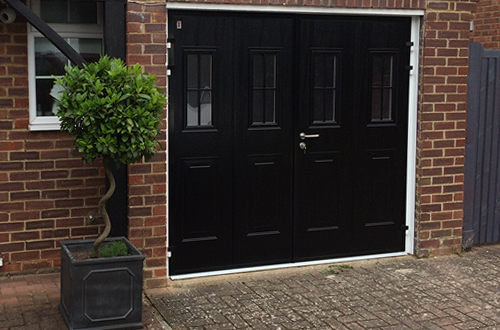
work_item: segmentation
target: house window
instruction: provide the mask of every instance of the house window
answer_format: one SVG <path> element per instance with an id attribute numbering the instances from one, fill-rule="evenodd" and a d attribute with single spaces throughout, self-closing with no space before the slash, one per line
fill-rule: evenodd
<path id="1" fill-rule="evenodd" d="M 59 130 L 59 121 L 55 114 L 57 106 L 53 99 L 58 93 L 58 89 L 54 82 L 53 76 L 59 77 L 63 75 L 65 65 L 71 65 L 70 61 L 47 39 L 30 24 L 28 30 L 29 91 L 30 111 L 30 122 L 29 129 L 33 131 L 48 130 Z M 101 2 L 81 2 L 62 0 L 55 1 L 37 0 L 31 0 L 31 9 L 47 23 L 77 51 L 88 63 L 98 60 L 103 49 L 102 6 Z"/>

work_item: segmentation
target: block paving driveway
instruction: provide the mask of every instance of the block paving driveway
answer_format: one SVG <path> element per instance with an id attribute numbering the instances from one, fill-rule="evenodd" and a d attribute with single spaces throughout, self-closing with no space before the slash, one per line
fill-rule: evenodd
<path id="1" fill-rule="evenodd" d="M 319 266 L 177 281 L 167 289 L 147 291 L 148 296 L 172 329 L 395 329 L 461 329 L 500 329 L 500 245 L 475 248 L 461 257 L 457 255 L 426 259 L 417 259 L 412 256 L 345 263 L 353 268 L 329 267 L 333 271 L 326 275 L 323 271 L 329 266 Z"/>
<path id="2" fill-rule="evenodd" d="M 457 255 L 426 259 L 417 259 L 411 256 L 344 263 L 329 267 L 325 265 L 174 281 L 166 288 L 145 290 L 143 316 L 144 330 L 177 329 L 416 329 L 500 329 L 500 244 L 475 248 L 461 257 Z M 0 330 L 48 330 L 67 329 L 58 311 L 59 297 L 59 274 L 0 277 Z"/>

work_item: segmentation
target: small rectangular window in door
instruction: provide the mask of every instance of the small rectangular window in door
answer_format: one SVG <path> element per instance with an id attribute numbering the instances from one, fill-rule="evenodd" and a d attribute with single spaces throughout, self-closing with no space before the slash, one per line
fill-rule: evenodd
<path id="1" fill-rule="evenodd" d="M 337 100 L 338 85 L 337 81 L 338 63 L 338 52 L 326 51 L 312 51 L 312 90 L 313 124 L 332 124 L 337 122 Z"/>
<path id="2" fill-rule="evenodd" d="M 251 118 L 252 126 L 275 124 L 277 123 L 277 55 L 275 52 L 253 51 L 251 53 L 251 101 L 251 110 L 252 116 Z"/>
<path id="3" fill-rule="evenodd" d="M 376 52 L 371 53 L 371 74 L 372 78 L 371 87 L 371 122 L 391 122 L 395 119 L 393 117 L 394 97 L 395 93 L 394 92 L 395 87 L 394 83 L 395 79 L 394 74 L 394 65 L 396 58 L 396 53 Z"/>
<path id="4" fill-rule="evenodd" d="M 186 80 L 187 84 L 186 89 L 186 122 L 188 127 L 212 126 L 212 115 L 213 93 L 212 84 L 213 58 L 212 54 L 204 53 L 200 53 L 188 52 L 186 58 Z"/>

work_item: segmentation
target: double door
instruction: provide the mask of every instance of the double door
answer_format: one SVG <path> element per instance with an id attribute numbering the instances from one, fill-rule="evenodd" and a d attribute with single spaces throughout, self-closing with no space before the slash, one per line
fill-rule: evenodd
<path id="1" fill-rule="evenodd" d="M 172 253 L 169 266 L 171 275 L 235 268 L 404 251 L 409 60 L 410 18 L 382 18 L 173 11 L 169 15 L 169 36 L 172 46 L 170 57 L 171 73 L 169 84 L 169 247 Z"/>

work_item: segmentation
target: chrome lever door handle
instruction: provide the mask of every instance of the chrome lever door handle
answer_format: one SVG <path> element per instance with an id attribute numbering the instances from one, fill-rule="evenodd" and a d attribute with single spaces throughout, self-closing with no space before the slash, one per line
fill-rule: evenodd
<path id="1" fill-rule="evenodd" d="M 312 134 L 308 135 L 303 132 L 302 131 L 299 135 L 299 137 L 303 140 L 305 140 L 307 138 L 319 138 L 319 134 Z"/>

